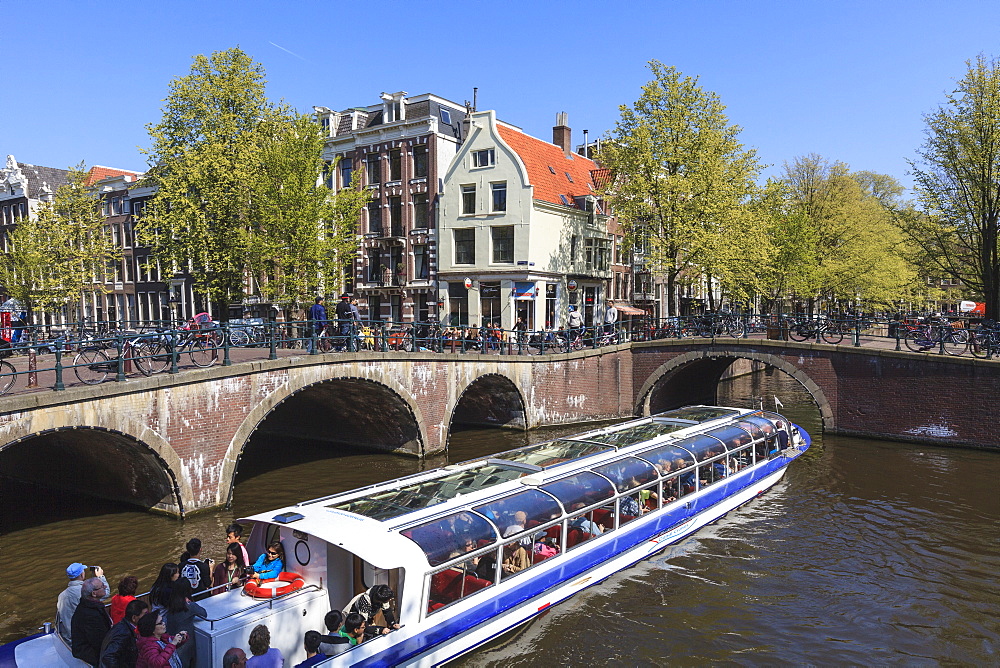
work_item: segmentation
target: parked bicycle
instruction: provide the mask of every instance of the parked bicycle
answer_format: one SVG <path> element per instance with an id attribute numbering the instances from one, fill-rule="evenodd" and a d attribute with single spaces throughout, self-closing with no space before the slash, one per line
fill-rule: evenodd
<path id="1" fill-rule="evenodd" d="M 995 358 L 1000 356 L 1000 328 L 994 321 L 984 321 L 970 334 L 969 349 L 972 354 L 976 357 L 983 358 Z"/>
<path id="2" fill-rule="evenodd" d="M 805 341 L 811 339 L 817 339 L 833 345 L 839 344 L 844 339 L 844 334 L 841 328 L 830 318 L 815 319 L 809 318 L 800 318 L 789 322 L 788 327 L 788 336 L 795 341 Z"/>
<path id="3" fill-rule="evenodd" d="M 969 331 L 963 328 L 957 328 L 950 322 L 945 319 L 929 322 L 919 325 L 911 325 L 905 335 L 904 341 L 908 349 L 915 352 L 926 352 L 934 348 L 941 349 L 947 354 L 955 356 L 962 355 L 968 347 L 969 341 Z"/>
<path id="4" fill-rule="evenodd" d="M 90 385 L 100 384 L 111 374 L 117 375 L 119 366 L 119 352 L 117 348 L 118 337 L 113 338 L 91 339 L 81 346 L 73 361 L 74 374 L 80 382 Z M 125 361 L 126 371 L 131 365 L 143 375 L 147 377 L 155 373 L 157 348 L 157 335 L 148 333 L 137 334 L 128 331 L 126 338 L 121 339 L 121 350 L 120 355 Z"/>

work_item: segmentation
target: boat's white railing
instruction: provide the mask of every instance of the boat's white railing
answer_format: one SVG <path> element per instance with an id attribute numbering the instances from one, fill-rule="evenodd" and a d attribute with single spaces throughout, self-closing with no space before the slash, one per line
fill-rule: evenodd
<path id="1" fill-rule="evenodd" d="M 209 623 L 211 630 L 214 630 L 214 623 L 233 617 L 244 614 L 249 611 L 259 608 L 267 607 L 271 609 L 276 601 L 288 599 L 302 593 L 310 591 L 322 591 L 323 589 L 320 585 L 310 584 L 290 592 L 270 598 L 260 600 L 256 603 L 250 605 L 217 618 L 202 617 L 198 615 L 195 616 Z"/>

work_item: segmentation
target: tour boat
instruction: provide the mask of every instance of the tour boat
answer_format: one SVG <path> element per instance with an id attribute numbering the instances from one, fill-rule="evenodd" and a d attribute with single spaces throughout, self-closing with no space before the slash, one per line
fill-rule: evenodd
<path id="1" fill-rule="evenodd" d="M 332 609 L 343 609 L 355 595 L 381 583 L 395 591 L 394 611 L 401 628 L 361 643 L 321 664 L 325 666 L 432 666 L 445 663 L 532 619 L 553 605 L 676 542 L 763 493 L 781 479 L 788 465 L 810 446 L 809 434 L 778 414 L 762 410 L 707 406 L 689 406 L 301 503 L 240 520 L 253 528 L 246 546 L 252 557 L 276 540 L 285 548 L 285 572 L 277 581 L 254 586 L 252 591 L 234 590 L 199 600 L 208 616 L 196 622 L 197 666 L 219 666 L 227 648 L 247 648 L 250 631 L 260 623 L 269 627 L 272 647 L 279 647 L 289 667 L 305 659 L 302 637 L 308 629 L 325 633 L 324 616 Z M 0 647 L 0 666 L 74 665 L 65 644 L 52 632 Z"/>

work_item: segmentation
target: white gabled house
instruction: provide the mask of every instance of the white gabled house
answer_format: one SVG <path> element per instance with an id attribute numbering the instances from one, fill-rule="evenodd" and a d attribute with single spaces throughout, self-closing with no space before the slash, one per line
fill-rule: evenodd
<path id="1" fill-rule="evenodd" d="M 609 285 L 612 235 L 602 201 L 596 196 L 594 179 L 604 174 L 592 160 L 571 151 L 570 134 L 564 113 L 559 115 L 551 143 L 526 135 L 520 129 L 497 120 L 494 110 L 471 113 L 464 141 L 444 175 L 439 214 L 438 300 L 443 304 L 443 322 L 453 325 L 497 324 L 508 330 L 520 316 L 530 330 L 565 327 L 569 305 L 581 309 L 588 324 L 603 311 Z"/>

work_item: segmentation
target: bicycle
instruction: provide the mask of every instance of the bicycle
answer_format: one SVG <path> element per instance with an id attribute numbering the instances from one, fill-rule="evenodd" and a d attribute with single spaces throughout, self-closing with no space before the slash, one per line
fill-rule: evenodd
<path id="1" fill-rule="evenodd" d="M 4 358 L 9 357 L 13 352 L 9 343 L 3 342 L 7 344 L 0 349 L 0 395 L 6 394 L 13 386 L 16 380 L 17 374 L 15 367 Z"/>
<path id="2" fill-rule="evenodd" d="M 943 320 L 936 323 L 927 323 L 923 325 L 913 326 L 906 333 L 904 339 L 907 348 L 914 352 L 926 352 L 935 347 L 942 348 L 946 354 L 957 356 L 962 355 L 968 347 L 969 343 L 968 330 L 956 329 L 949 321 Z"/>
<path id="3" fill-rule="evenodd" d="M 788 324 L 788 336 L 795 341 L 805 341 L 809 339 L 819 339 L 831 345 L 839 344 L 844 339 L 844 334 L 841 328 L 836 326 L 830 319 L 816 320 L 805 318 L 800 318 Z"/>
<path id="4" fill-rule="evenodd" d="M 94 385 L 104 382 L 108 375 L 118 373 L 118 352 L 116 346 L 114 356 L 109 356 L 104 350 L 110 348 L 111 339 L 103 339 L 99 343 L 93 340 L 80 348 L 73 361 L 74 373 L 79 381 L 85 384 Z M 148 334 L 141 334 L 122 340 L 121 355 L 127 362 L 131 362 L 142 375 L 148 377 L 156 372 L 157 359 L 154 355 L 158 354 L 157 341 Z"/>
<path id="5" fill-rule="evenodd" d="M 994 322 L 990 321 L 985 321 L 970 335 L 969 348 L 974 357 L 983 358 L 992 358 L 997 357 L 1000 352 L 1000 330 Z"/>
<path id="6" fill-rule="evenodd" d="M 188 322 L 173 332 L 158 330 L 156 335 L 147 335 L 147 353 L 145 357 L 150 374 L 163 372 L 170 368 L 175 350 L 178 357 L 186 351 L 191 362 L 197 366 L 204 368 L 214 365 L 218 360 L 218 348 L 216 334 L 214 328 L 194 328 L 192 323 Z"/>

